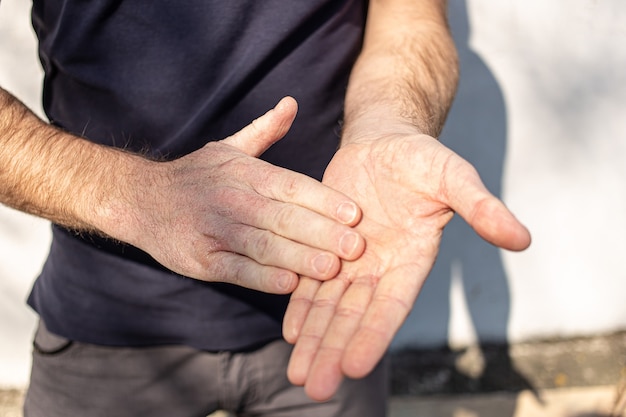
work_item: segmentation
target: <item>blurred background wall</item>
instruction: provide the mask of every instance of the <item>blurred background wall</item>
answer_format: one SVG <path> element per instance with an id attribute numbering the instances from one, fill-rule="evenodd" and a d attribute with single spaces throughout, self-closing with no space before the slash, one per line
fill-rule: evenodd
<path id="1" fill-rule="evenodd" d="M 492 342 L 504 343 L 605 334 L 626 329 L 626 166 L 626 15 L 624 0 L 450 0 L 450 16 L 461 59 L 462 75 L 459 92 L 441 140 L 475 165 L 489 188 L 502 199 L 531 230 L 534 244 L 525 253 L 506 253 L 483 242 L 457 217 L 446 230 L 439 259 L 410 317 L 396 339 L 393 348 L 461 347 Z M 30 360 L 30 340 L 37 319 L 24 301 L 42 264 L 50 238 L 47 223 L 0 206 L 0 386 L 22 386 L 27 383 Z M 41 71 L 37 59 L 36 46 L 29 19 L 30 1 L 3 0 L 0 5 L 0 83 L 40 114 Z"/>

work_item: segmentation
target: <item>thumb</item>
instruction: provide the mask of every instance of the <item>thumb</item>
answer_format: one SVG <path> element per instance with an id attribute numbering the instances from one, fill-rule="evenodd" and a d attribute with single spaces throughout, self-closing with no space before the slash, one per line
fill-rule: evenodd
<path id="1" fill-rule="evenodd" d="M 462 169 L 458 169 L 457 173 L 464 171 L 462 175 L 446 176 L 448 178 L 454 178 L 447 182 L 446 187 L 449 198 L 448 204 L 456 212 L 485 240 L 499 247 L 510 250 L 519 251 L 526 249 L 530 245 L 531 239 L 529 231 L 507 208 L 504 203 L 490 193 L 484 185 L 475 169 L 466 161 L 461 162 Z"/>
<path id="2" fill-rule="evenodd" d="M 293 97 L 284 97 L 274 108 L 258 118 L 238 132 L 222 141 L 224 143 L 235 147 L 250 156 L 257 157 L 259 156 L 272 145 L 283 137 L 289 130 L 295 118 L 297 111 L 297 103 Z"/>

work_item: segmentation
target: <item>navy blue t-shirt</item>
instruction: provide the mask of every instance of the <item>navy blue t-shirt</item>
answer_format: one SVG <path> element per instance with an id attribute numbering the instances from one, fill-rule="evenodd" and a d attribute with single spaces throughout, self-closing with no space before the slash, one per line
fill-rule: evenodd
<path id="1" fill-rule="evenodd" d="M 160 159 L 174 159 L 202 147 L 208 141 L 226 138 L 275 105 L 284 95 L 292 95 L 299 101 L 299 114 L 289 134 L 261 156 L 269 162 L 320 179 L 337 146 L 343 100 L 349 72 L 360 49 L 367 5 L 365 0 L 233 0 L 227 1 L 181 0 L 34 0 L 32 18 L 40 43 L 40 56 L 44 70 L 44 110 L 53 124 L 96 142 L 139 152 Z M 246 349 L 279 337 L 287 297 L 264 294 L 226 284 L 207 283 L 176 275 L 136 248 L 91 235 L 79 235 L 53 225 L 53 241 L 48 258 L 29 298 L 29 304 L 38 312 L 51 331 L 72 339 L 95 344 L 130 346 L 165 344 L 183 344 L 210 351 Z"/>

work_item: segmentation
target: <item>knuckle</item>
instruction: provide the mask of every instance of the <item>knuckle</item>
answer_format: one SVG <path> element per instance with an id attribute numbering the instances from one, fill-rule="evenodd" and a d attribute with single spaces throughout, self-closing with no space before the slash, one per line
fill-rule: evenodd
<path id="1" fill-rule="evenodd" d="M 273 250 L 273 246 L 272 239 L 270 233 L 263 231 L 255 231 L 253 239 L 248 239 L 246 243 L 249 247 L 249 251 L 255 254 L 254 256 L 259 262 L 264 263 L 268 261 L 271 257 Z"/>
<path id="2" fill-rule="evenodd" d="M 263 126 L 262 118 L 258 117 L 260 118 L 255 119 L 250 123 L 250 127 L 254 136 L 260 138 L 260 139 L 264 139 L 268 136 L 266 132 L 265 126 Z"/>
<path id="3" fill-rule="evenodd" d="M 295 176 L 289 175 L 283 179 L 281 186 L 284 198 L 290 200 L 294 200 L 302 187 L 301 181 L 299 181 Z"/>
<path id="4" fill-rule="evenodd" d="M 333 300 L 329 298 L 317 298 L 313 300 L 312 305 L 313 308 L 319 310 L 326 310 L 328 309 L 335 310 L 336 306 L 336 302 Z"/>
<path id="5" fill-rule="evenodd" d="M 223 212 L 232 212 L 235 208 L 231 202 L 236 201 L 237 195 L 237 191 L 231 187 L 226 185 L 221 185 L 219 186 L 215 186 L 211 191 L 210 200 L 211 198 L 210 204 L 218 214 L 226 214 Z"/>
<path id="6" fill-rule="evenodd" d="M 388 309 L 397 309 L 403 313 L 408 314 L 412 308 L 412 305 L 411 305 L 400 298 L 396 296 L 380 294 L 373 298 L 373 302 L 388 306 Z"/>
<path id="7" fill-rule="evenodd" d="M 234 261 L 229 263 L 228 267 L 223 266 L 224 272 L 224 276 L 226 277 L 225 273 L 228 272 L 228 282 L 235 285 L 240 286 L 246 286 L 246 276 L 247 278 L 246 268 L 244 262 L 240 261 Z"/>
<path id="8" fill-rule="evenodd" d="M 279 208 L 278 208 L 275 214 L 275 226 L 277 230 L 281 234 L 289 230 L 294 222 L 296 213 L 295 213 L 293 208 L 288 205 L 283 205 Z"/>
<path id="9" fill-rule="evenodd" d="M 202 234 L 202 241 L 197 244 L 196 250 L 204 254 L 205 257 L 215 253 L 231 251 L 231 246 L 226 236 L 231 236 L 235 233 L 232 229 L 232 226 L 229 222 L 223 221 L 221 222 L 212 222 L 210 226 L 205 229 Z"/>
<path id="10" fill-rule="evenodd" d="M 317 333 L 312 329 L 303 329 L 303 333 L 299 336 L 298 341 L 301 351 L 314 350 L 311 346 L 316 346 L 320 345 L 320 344 L 323 339 L 323 335 Z"/>
<path id="11" fill-rule="evenodd" d="M 392 328 L 389 326 L 384 327 L 377 325 L 364 323 L 360 323 L 360 332 L 364 333 L 368 333 L 374 337 L 379 340 L 386 341 L 388 344 L 391 337 L 390 329 Z"/>
<path id="12" fill-rule="evenodd" d="M 226 268 L 224 266 L 224 260 L 221 252 L 215 252 L 210 254 L 206 258 L 206 268 L 208 279 L 206 280 L 217 282 L 224 280 Z"/>
<path id="13" fill-rule="evenodd" d="M 336 309 L 335 316 L 338 318 L 358 320 L 363 316 L 365 310 L 352 307 L 344 306 L 340 306 Z"/>
<path id="14" fill-rule="evenodd" d="M 242 285 L 244 281 L 243 267 L 242 262 L 238 261 L 236 257 L 228 256 L 226 252 L 218 252 L 212 254 L 208 257 L 207 274 L 209 277 L 206 281 L 215 282 L 225 282 L 237 285 Z"/>

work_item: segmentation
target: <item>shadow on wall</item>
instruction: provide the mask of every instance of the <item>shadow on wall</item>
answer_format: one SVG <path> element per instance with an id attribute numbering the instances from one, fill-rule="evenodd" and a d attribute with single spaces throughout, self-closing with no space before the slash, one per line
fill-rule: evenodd
<path id="1" fill-rule="evenodd" d="M 412 314 L 396 339 L 395 345 L 396 349 L 446 348 L 448 341 L 451 310 L 450 296 L 453 282 L 460 284 L 479 346 L 499 345 L 501 354 L 495 359 L 490 355 L 484 355 L 484 365 L 472 375 L 465 375 L 452 369 L 448 377 L 454 391 L 463 391 L 463 384 L 469 391 L 490 391 L 510 388 L 515 389 L 531 388 L 523 376 L 519 375 L 511 362 L 506 348 L 508 324 L 511 306 L 510 290 L 500 251 L 495 247 L 485 242 L 459 217 L 455 217 L 445 230 L 438 260 L 420 295 Z M 489 190 L 497 196 L 501 196 L 503 169 L 506 153 L 507 131 L 507 117 L 504 99 L 498 83 L 489 69 L 477 54 L 471 50 L 468 44 L 470 33 L 469 19 L 465 0 L 450 0 L 449 5 L 450 21 L 459 53 L 461 68 L 461 79 L 456 99 L 441 137 L 442 142 L 469 161 L 475 166 Z"/>

